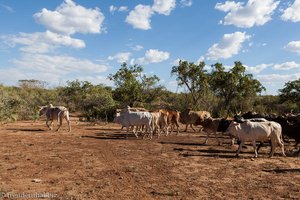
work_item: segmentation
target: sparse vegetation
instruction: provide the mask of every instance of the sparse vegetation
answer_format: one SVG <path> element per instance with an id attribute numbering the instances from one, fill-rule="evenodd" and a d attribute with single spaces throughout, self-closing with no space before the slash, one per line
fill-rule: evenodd
<path id="1" fill-rule="evenodd" d="M 208 72 L 204 69 L 205 63 L 196 64 L 185 61 L 180 61 L 178 66 L 172 68 L 171 75 L 176 76 L 179 87 L 185 87 L 187 92 L 173 93 L 162 86 L 158 84 L 159 79 L 156 75 L 150 76 L 146 76 L 143 72 L 143 67 L 137 65 L 129 66 L 125 63 L 122 64 L 120 69 L 114 74 L 112 74 L 107 77 L 115 83 L 115 88 L 108 87 L 104 85 L 94 85 L 87 81 L 80 81 L 76 80 L 67 82 L 66 86 L 54 88 L 46 88 L 47 83 L 37 80 L 20 80 L 18 87 L 0 85 L 0 121 L 27 120 L 33 120 L 37 118 L 37 111 L 39 106 L 51 103 L 54 105 L 63 105 L 69 108 L 70 112 L 79 112 L 89 121 L 99 120 L 106 121 L 111 121 L 116 108 L 123 107 L 127 105 L 144 107 L 150 109 L 156 109 L 161 107 L 165 107 L 184 111 L 187 107 L 200 110 L 208 110 L 216 117 L 229 115 L 239 111 L 247 111 L 252 110 L 262 113 L 276 113 L 280 114 L 292 111 L 296 113 L 300 112 L 299 95 L 299 80 L 288 82 L 283 89 L 279 90 L 280 96 L 274 96 L 271 95 L 263 96 L 259 94 L 265 89 L 258 80 L 254 79 L 251 74 L 245 74 L 245 68 L 241 62 L 236 62 L 233 68 L 227 71 L 219 62 L 212 66 L 212 71 Z"/>

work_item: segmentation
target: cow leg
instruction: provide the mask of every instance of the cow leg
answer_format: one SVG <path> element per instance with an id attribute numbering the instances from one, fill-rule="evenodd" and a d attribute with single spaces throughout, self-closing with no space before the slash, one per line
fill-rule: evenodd
<path id="1" fill-rule="evenodd" d="M 137 130 L 133 130 L 133 132 L 136 137 L 137 138 L 138 138 L 138 134 Z"/>
<path id="2" fill-rule="evenodd" d="M 252 141 L 253 149 L 254 147 L 255 158 L 259 157 L 258 156 L 256 144 L 256 141 Z"/>
<path id="3" fill-rule="evenodd" d="M 153 136 L 153 130 L 151 126 L 152 125 L 146 125 L 148 126 L 147 129 L 147 133 L 149 130 L 150 140 L 151 140 Z"/>
<path id="4" fill-rule="evenodd" d="M 126 126 L 126 140 L 128 135 L 129 132 L 130 126 Z"/>
<path id="5" fill-rule="evenodd" d="M 235 138 L 232 137 L 231 140 L 231 145 L 232 147 L 235 143 Z"/>
<path id="6" fill-rule="evenodd" d="M 236 153 L 236 157 L 238 157 L 243 144 L 245 143 L 241 141 L 239 145 L 238 149 Z"/>
<path id="7" fill-rule="evenodd" d="M 206 144 L 208 140 L 210 133 L 210 131 L 207 131 L 206 139 L 205 140 L 203 144 Z"/>
<path id="8" fill-rule="evenodd" d="M 166 128 L 166 136 L 168 136 L 169 135 L 169 131 L 170 125 L 167 125 Z"/>
<path id="9" fill-rule="evenodd" d="M 46 124 L 50 131 L 51 129 L 52 131 L 52 124 L 53 120 L 51 120 L 46 119 Z M 50 120 L 50 124 L 49 123 Z"/>
<path id="10" fill-rule="evenodd" d="M 177 136 L 179 133 L 179 125 L 176 121 L 177 131 Z"/>
<path id="11" fill-rule="evenodd" d="M 274 140 L 271 140 L 271 146 L 272 146 L 270 155 L 268 156 L 271 157 L 274 155 L 275 145 L 276 145 Z"/>
<path id="12" fill-rule="evenodd" d="M 196 131 L 191 123 L 190 126 L 194 131 L 195 133 Z"/>
<path id="13" fill-rule="evenodd" d="M 260 148 L 264 146 L 264 142 L 260 142 L 257 148 L 257 152 L 258 152 Z"/>
<path id="14" fill-rule="evenodd" d="M 69 129 L 68 132 L 71 132 L 71 125 L 70 120 L 67 120 L 68 125 Z"/>
<path id="15" fill-rule="evenodd" d="M 279 147 L 280 145 L 281 151 L 283 156 L 286 157 L 286 155 L 284 149 L 284 145 L 283 141 L 279 140 L 278 143 Z"/>
<path id="16" fill-rule="evenodd" d="M 159 139 L 160 135 L 160 131 L 161 131 L 158 125 L 156 125 L 155 128 L 155 133 L 157 133 L 157 136 Z M 153 129 L 153 131 L 154 131 L 154 130 Z"/>
<path id="17" fill-rule="evenodd" d="M 68 115 L 66 115 L 65 118 L 67 122 L 69 130 L 67 131 L 70 132 L 71 132 L 71 124 L 70 119 Z"/>
<path id="18" fill-rule="evenodd" d="M 58 130 L 60 129 L 62 125 L 62 121 L 63 119 L 61 115 L 59 115 L 58 118 L 58 126 L 56 131 L 60 131 Z M 61 113 L 60 112 L 60 114 L 61 114 Z"/>
<path id="19" fill-rule="evenodd" d="M 147 130 L 144 132 L 143 137 L 144 140 L 147 134 L 148 138 L 149 136 L 148 130 L 149 130 L 147 126 Z"/>
<path id="20" fill-rule="evenodd" d="M 217 135 L 217 131 L 214 132 L 215 136 L 216 140 L 217 138 L 218 144 L 219 146 L 223 144 L 222 143 Z"/>
<path id="21" fill-rule="evenodd" d="M 189 124 L 186 124 L 186 128 L 185 128 L 184 132 L 187 132 L 187 129 Z"/>

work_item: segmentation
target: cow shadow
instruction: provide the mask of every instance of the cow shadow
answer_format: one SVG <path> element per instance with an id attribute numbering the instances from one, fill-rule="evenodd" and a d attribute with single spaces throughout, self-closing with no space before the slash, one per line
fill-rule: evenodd
<path id="1" fill-rule="evenodd" d="M 102 127 L 99 128 L 95 127 L 95 128 L 90 127 L 92 128 L 85 128 L 85 130 L 93 130 L 106 131 L 110 131 L 115 130 L 111 128 L 100 128 Z M 115 129 L 117 131 L 119 129 Z"/>
<path id="2" fill-rule="evenodd" d="M 282 173 L 300 173 L 300 168 L 278 168 L 274 169 L 263 170 L 261 171 L 267 172 Z"/>
<path id="3" fill-rule="evenodd" d="M 177 148 L 172 149 L 175 151 L 183 152 L 178 154 L 183 157 L 191 157 L 198 156 L 207 157 L 224 158 L 236 158 L 234 150 L 218 149 L 197 149 L 195 150 L 191 149 Z"/>
<path id="4" fill-rule="evenodd" d="M 168 142 L 162 141 L 158 143 L 163 144 L 170 144 L 175 145 L 190 146 L 204 146 L 206 145 L 202 143 L 204 142 L 200 143 L 196 143 L 184 142 Z"/>
<path id="5" fill-rule="evenodd" d="M 29 132 L 45 132 L 48 131 L 43 129 L 37 128 L 39 129 L 34 129 L 30 128 L 32 129 L 17 128 L 8 128 L 5 130 L 10 130 L 16 132 L 20 131 Z"/>
<path id="6" fill-rule="evenodd" d="M 134 134 L 130 133 L 129 133 L 126 138 L 126 133 L 108 133 L 102 132 L 104 133 L 100 132 L 102 133 L 97 133 L 94 135 L 84 135 L 80 137 L 83 138 L 90 138 L 104 140 L 130 140 L 137 139 Z"/>

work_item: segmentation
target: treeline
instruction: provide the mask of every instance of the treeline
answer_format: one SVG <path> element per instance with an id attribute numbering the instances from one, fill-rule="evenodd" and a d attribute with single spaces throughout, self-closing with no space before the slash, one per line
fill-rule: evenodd
<path id="1" fill-rule="evenodd" d="M 143 67 L 136 65 L 129 66 L 124 62 L 115 74 L 111 74 L 107 77 L 115 83 L 115 89 L 101 84 L 95 85 L 87 81 L 68 81 L 65 86 L 56 87 L 51 89 L 47 88 L 47 83 L 39 80 L 20 80 L 18 86 L 13 87 L 9 86 L 0 85 L 0 121 L 25 120 L 35 120 L 38 116 L 38 112 L 39 106 L 51 104 L 56 105 L 62 105 L 68 107 L 71 113 L 79 113 L 85 120 L 92 121 L 97 120 L 108 121 L 112 121 L 116 108 L 123 108 L 128 105 L 132 106 L 143 107 L 150 109 L 166 108 L 179 110 L 181 112 L 189 108 L 196 110 L 206 110 L 212 113 L 214 117 L 222 117 L 232 115 L 240 111 L 243 112 L 251 110 L 261 113 L 274 113 L 281 114 L 292 111 L 296 113 L 300 112 L 300 79 L 295 81 L 287 82 L 283 89 L 279 90 L 279 96 L 264 96 L 260 95 L 265 89 L 258 80 L 254 79 L 252 75 L 245 73 L 246 69 L 241 62 L 235 62 L 235 66 L 226 71 L 220 62 L 211 66 L 211 70 L 207 70 L 204 62 L 196 64 L 185 61 L 180 61 L 178 66 L 172 68 L 171 75 L 176 77 L 179 88 L 183 88 L 184 92 L 176 93 L 168 91 L 166 88 L 159 84 L 160 79 L 156 75 L 148 76 L 143 72 Z"/>

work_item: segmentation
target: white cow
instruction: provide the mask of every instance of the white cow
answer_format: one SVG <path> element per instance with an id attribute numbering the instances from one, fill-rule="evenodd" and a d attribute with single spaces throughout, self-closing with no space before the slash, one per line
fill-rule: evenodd
<path id="1" fill-rule="evenodd" d="M 49 129 L 52 130 L 52 124 L 53 120 L 57 120 L 59 122 L 58 127 L 56 131 L 58 131 L 62 125 L 62 121 L 64 117 L 65 118 L 68 124 L 69 130 L 68 129 L 69 133 L 71 131 L 71 127 L 69 115 L 69 112 L 67 108 L 63 106 L 54 106 L 51 104 L 47 105 L 49 106 L 41 106 L 39 112 L 39 116 L 45 115 L 46 117 L 46 124 Z M 49 123 L 50 121 L 50 125 Z"/>
<path id="2" fill-rule="evenodd" d="M 152 117 L 150 113 L 148 112 L 135 112 L 131 111 L 129 106 L 123 111 L 125 112 L 121 112 L 120 115 L 115 117 L 114 122 L 117 123 L 118 123 L 127 128 L 126 135 L 126 139 L 128 134 L 130 126 L 143 126 L 143 124 L 146 128 L 146 131 L 149 132 L 151 139 L 152 137 L 153 132 L 151 124 L 152 122 Z M 133 132 L 138 139 L 138 136 L 134 129 Z"/>
<path id="3" fill-rule="evenodd" d="M 153 133 L 157 133 L 158 137 L 159 138 L 161 130 L 160 127 L 160 123 L 163 117 L 162 113 L 158 111 L 152 111 L 154 112 L 150 112 L 150 113 L 152 117 L 152 124 L 151 122 Z"/>
<path id="4" fill-rule="evenodd" d="M 286 157 L 284 150 L 284 146 L 281 133 L 282 131 L 281 125 L 277 123 L 272 121 L 264 122 L 256 122 L 246 121 L 242 123 L 232 122 L 229 126 L 226 132 L 230 134 L 234 137 L 241 141 L 241 142 L 238 149 L 236 153 L 236 156 L 238 156 L 240 152 L 241 148 L 245 141 L 246 142 L 252 142 L 254 148 L 255 156 L 256 158 L 258 155 L 256 145 L 256 141 L 262 142 L 271 140 L 272 151 L 271 149 L 270 157 L 272 157 L 273 156 L 276 145 L 276 143 L 281 147 L 282 155 Z"/>

